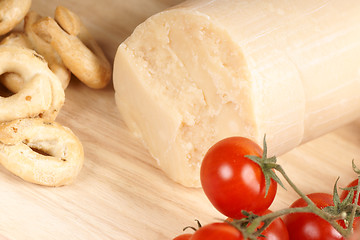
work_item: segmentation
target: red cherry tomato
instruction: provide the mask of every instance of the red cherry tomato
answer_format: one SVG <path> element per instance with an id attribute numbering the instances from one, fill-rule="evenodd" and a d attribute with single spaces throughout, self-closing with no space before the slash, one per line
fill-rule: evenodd
<path id="1" fill-rule="evenodd" d="M 174 240 L 189 240 L 192 236 L 194 234 L 182 234 L 178 236 L 173 239 Z"/>
<path id="2" fill-rule="evenodd" d="M 278 218 L 271 222 L 271 223 L 262 233 L 262 235 L 266 236 L 265 240 L 289 240 L 289 236 L 287 228 L 285 224 L 281 218 Z M 269 210 L 267 210 L 264 214 L 264 215 L 272 212 Z M 264 240 L 264 238 L 260 237 L 259 240 Z"/>
<path id="3" fill-rule="evenodd" d="M 195 232 L 191 238 L 191 240 L 244 240 L 244 239 L 241 232 L 237 229 L 228 223 L 211 223 L 200 228 Z"/>
<path id="4" fill-rule="evenodd" d="M 340 240 L 344 239 L 339 232 L 336 231 L 329 223 L 318 216 L 312 213 L 293 213 L 285 216 L 284 221 L 288 229 L 290 239 L 293 240 Z M 323 208 L 333 205 L 333 199 L 332 195 L 324 193 L 312 193 L 307 196 L 315 203 L 315 205 L 322 209 Z M 297 200 L 290 206 L 291 208 L 307 206 L 307 203 L 301 198 Z"/>
<path id="5" fill-rule="evenodd" d="M 262 149 L 255 143 L 247 138 L 239 137 L 231 137 L 221 140 L 209 149 L 204 158 L 202 163 L 200 176 L 203 189 L 207 197 L 215 208 L 224 215 L 235 219 L 239 219 L 243 217 L 242 210 L 258 214 L 268 209 L 275 197 L 277 189 L 277 183 L 272 179 L 268 193 L 265 197 L 266 189 L 265 178 L 260 166 L 245 156 L 248 155 L 262 156 Z"/>
<path id="6" fill-rule="evenodd" d="M 259 240 L 289 240 L 289 235 L 285 224 L 281 218 L 278 218 L 271 222 L 271 224 L 261 233 L 266 237 L 258 237 Z M 265 215 L 272 212 L 273 211 L 267 210 L 261 215 Z M 229 222 L 234 221 L 230 218 L 228 218 L 227 221 Z M 258 229 L 263 226 L 261 224 Z"/>

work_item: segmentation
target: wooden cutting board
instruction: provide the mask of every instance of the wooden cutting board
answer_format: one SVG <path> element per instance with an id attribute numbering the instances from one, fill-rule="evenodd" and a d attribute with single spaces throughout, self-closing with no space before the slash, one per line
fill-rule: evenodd
<path id="1" fill-rule="evenodd" d="M 71 128 L 83 143 L 85 154 L 85 164 L 76 182 L 72 185 L 58 188 L 43 187 L 24 182 L 0 166 L 0 238 L 9 240 L 48 239 L 103 239 L 139 240 L 146 239 L 171 239 L 182 232 L 182 228 L 189 225 L 196 226 L 194 219 L 200 220 L 204 224 L 223 218 L 209 203 L 201 189 L 191 189 L 183 187 L 171 181 L 155 166 L 155 162 L 150 156 L 140 141 L 133 137 L 124 124 L 115 104 L 112 84 L 101 90 L 91 90 L 74 78 L 71 83 L 66 92 L 66 102 L 58 117 L 57 121 Z M 355 159 L 360 167 L 360 119 L 352 123 L 313 141 L 301 146 L 278 158 L 280 163 L 299 187 L 306 193 L 315 192 L 331 192 L 336 178 L 340 176 L 339 186 L 343 186 L 356 177 L 351 171 L 351 160 Z M 84 22 L 101 45 L 112 63 L 118 45 L 128 36 L 137 25 L 153 14 L 182 1 L 180 0 L 105 0 L 101 1 L 89 0 L 50 0 L 33 0 L 32 9 L 42 14 L 52 16 L 57 5 L 63 5 L 79 14 Z M 287 191 L 280 189 L 271 210 L 275 210 L 286 207 L 298 197 L 291 189 Z"/>

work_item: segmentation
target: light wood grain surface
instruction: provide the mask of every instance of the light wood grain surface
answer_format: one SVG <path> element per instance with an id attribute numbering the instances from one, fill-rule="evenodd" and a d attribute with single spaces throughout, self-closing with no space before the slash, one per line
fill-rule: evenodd
<path id="1" fill-rule="evenodd" d="M 201 189 L 193 189 L 185 188 L 171 181 L 159 170 L 154 166 L 155 162 L 141 143 L 130 134 L 115 106 L 114 91 L 111 84 L 104 90 L 93 90 L 88 88 L 74 78 L 66 92 L 66 102 L 58 117 L 57 121 L 71 128 L 83 143 L 85 154 L 85 164 L 76 182 L 72 185 L 58 188 L 48 188 L 26 183 L 0 167 L 0 240 L 57 239 L 140 239 L 171 239 L 182 232 L 182 228 L 189 225 L 196 226 L 194 219 L 198 219 L 204 224 L 223 217 L 208 202 Z M 355 159 L 360 167 L 360 119 L 333 132 L 297 148 L 278 158 L 280 162 L 296 184 L 305 192 L 331 192 L 336 178 L 340 176 L 339 186 L 343 186 L 355 177 L 351 169 L 351 160 Z M 34 0 L 32 9 L 44 15 L 53 15 L 56 5 L 63 5 L 77 12 L 103 48 L 112 63 L 118 45 L 129 35 L 135 27 L 149 16 L 181 1 L 182 0 L 119 0 L 88 1 L 64 0 Z M 271 210 L 287 207 L 298 196 L 291 190 L 280 189 Z"/>

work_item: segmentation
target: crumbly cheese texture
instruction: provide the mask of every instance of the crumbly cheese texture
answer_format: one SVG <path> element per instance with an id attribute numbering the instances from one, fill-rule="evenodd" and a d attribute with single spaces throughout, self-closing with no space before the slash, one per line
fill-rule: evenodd
<path id="1" fill-rule="evenodd" d="M 184 3 L 153 16 L 137 27 L 131 36 L 120 45 L 115 57 L 113 78 L 116 102 L 126 124 L 144 142 L 162 170 L 172 179 L 186 186 L 200 187 L 199 171 L 205 152 L 216 142 L 229 136 L 245 136 L 261 144 L 265 133 L 270 154 L 280 155 L 307 141 L 326 133 L 359 117 L 360 113 L 360 16 L 360 5 L 354 0 L 349 1 L 301 0 L 292 1 L 238 0 L 193 0 Z"/>

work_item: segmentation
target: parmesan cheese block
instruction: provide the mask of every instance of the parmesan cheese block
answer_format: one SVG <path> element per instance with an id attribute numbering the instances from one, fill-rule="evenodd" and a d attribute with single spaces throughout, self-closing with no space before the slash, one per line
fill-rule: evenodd
<path id="1" fill-rule="evenodd" d="M 137 27 L 129 38 L 120 45 L 115 57 L 113 78 L 117 105 L 128 128 L 142 139 L 162 170 L 174 180 L 186 186 L 200 187 L 199 170 L 203 156 L 214 143 L 226 137 L 238 135 L 250 138 L 261 145 L 265 133 L 270 154 L 278 156 L 303 143 L 335 129 L 360 117 L 360 4 L 355 0 L 342 1 L 312 0 L 194 0 L 188 1 L 153 16 Z"/>

